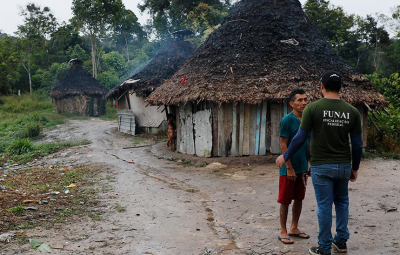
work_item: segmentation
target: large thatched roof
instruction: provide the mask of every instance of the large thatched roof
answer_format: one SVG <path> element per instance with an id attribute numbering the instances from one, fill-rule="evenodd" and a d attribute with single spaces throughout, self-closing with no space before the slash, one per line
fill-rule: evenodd
<path id="1" fill-rule="evenodd" d="M 94 96 L 92 95 L 104 96 L 106 93 L 106 89 L 101 85 L 99 81 L 92 77 L 93 76 L 83 69 L 80 61 L 73 61 L 73 65 L 70 69 L 54 88 L 50 92 L 50 96 L 54 98 L 63 98 L 69 96 L 75 96 L 79 95 Z"/>
<path id="2" fill-rule="evenodd" d="M 133 75 L 133 76 L 122 83 L 116 86 L 107 93 L 105 97 L 107 99 L 118 96 L 127 90 L 133 89 L 137 95 L 142 95 L 146 97 L 152 93 L 157 87 L 161 85 L 162 81 L 171 77 L 178 70 L 191 54 L 193 54 L 196 48 L 190 42 L 184 41 L 169 43 L 166 47 L 162 48 L 152 60 L 140 70 Z"/>
<path id="3" fill-rule="evenodd" d="M 298 0 L 242 0 L 226 18 L 219 29 L 213 32 L 206 41 L 175 74 L 172 78 L 163 83 L 147 100 L 153 104 L 183 104 L 189 101 L 198 101 L 207 100 L 213 102 L 243 102 L 253 104 L 266 100 L 279 102 L 287 98 L 292 89 L 301 87 L 305 89 L 311 99 L 320 98 L 319 81 L 321 74 L 328 70 L 336 70 L 342 73 L 344 87 L 342 91 L 342 98 L 350 103 L 364 102 L 371 106 L 380 107 L 387 103 L 383 96 L 379 94 L 371 82 L 345 63 L 336 53 L 317 29 L 305 15 Z M 181 79 L 186 74 L 186 82 L 181 85 Z"/>

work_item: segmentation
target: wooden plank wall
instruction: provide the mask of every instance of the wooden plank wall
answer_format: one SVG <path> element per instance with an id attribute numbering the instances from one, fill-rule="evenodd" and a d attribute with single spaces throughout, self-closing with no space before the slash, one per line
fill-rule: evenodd
<path id="1" fill-rule="evenodd" d="M 232 114 L 232 144 L 230 154 L 232 156 L 238 156 L 239 154 L 239 138 L 238 133 L 239 135 L 240 122 L 239 124 L 240 118 L 238 120 L 238 104 L 233 104 L 232 109 L 233 113 Z"/>
<path id="2" fill-rule="evenodd" d="M 265 100 L 262 104 L 261 114 L 261 118 L 260 137 L 260 142 L 259 155 L 266 155 L 267 147 L 267 107 L 267 103 Z"/>
<path id="3" fill-rule="evenodd" d="M 244 118 L 243 137 L 244 135 L 243 142 L 243 155 L 250 155 L 250 121 L 251 109 L 250 105 L 246 104 L 244 106 Z"/>
<path id="4" fill-rule="evenodd" d="M 243 155 L 243 151 L 244 133 L 244 118 L 245 108 L 243 103 L 240 103 L 239 106 L 239 142 L 238 156 L 242 156 Z"/>
<path id="5" fill-rule="evenodd" d="M 280 122 L 283 116 L 284 111 L 283 106 L 282 104 L 275 103 L 271 103 L 271 143 L 270 152 L 273 154 L 279 154 L 280 152 L 279 129 L 280 127 Z"/>
<path id="6" fill-rule="evenodd" d="M 199 111 L 193 114 L 193 122 L 195 133 L 195 154 L 200 157 L 211 157 L 212 147 L 212 118 L 211 109 L 207 109 L 205 110 Z"/>
<path id="7" fill-rule="evenodd" d="M 218 112 L 218 156 L 229 156 L 231 151 L 232 145 L 232 136 L 233 126 L 232 128 L 233 122 L 233 105 L 231 104 L 223 104 L 219 107 Z"/>
<path id="8" fill-rule="evenodd" d="M 280 153 L 279 138 L 279 131 L 280 121 L 284 113 L 287 109 L 281 104 L 263 102 L 262 104 L 252 105 L 240 103 L 241 104 L 225 104 L 219 105 L 213 104 L 210 109 L 199 108 L 193 109 L 192 104 L 188 104 L 183 107 L 178 107 L 177 113 L 178 125 L 178 147 L 182 153 L 193 154 L 204 157 L 213 156 L 231 156 L 254 155 L 264 155 L 269 151 L 274 154 Z"/>

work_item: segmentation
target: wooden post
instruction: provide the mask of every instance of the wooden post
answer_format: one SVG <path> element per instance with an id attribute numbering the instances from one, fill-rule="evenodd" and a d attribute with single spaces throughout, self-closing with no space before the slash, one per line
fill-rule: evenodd
<path id="1" fill-rule="evenodd" d="M 260 139 L 260 148 L 259 155 L 266 155 L 266 130 L 267 122 L 266 124 L 267 112 L 267 101 L 265 101 L 262 103 L 261 120 Z"/>
<path id="2" fill-rule="evenodd" d="M 232 140 L 231 153 L 230 151 L 231 156 L 237 156 L 238 154 L 238 147 L 237 130 L 238 126 L 237 113 L 237 108 L 235 104 L 233 104 L 232 107 Z"/>
<path id="3" fill-rule="evenodd" d="M 281 119 L 283 116 L 283 109 L 282 104 L 275 103 L 271 103 L 271 145 L 270 152 L 273 154 L 279 154 L 280 152 L 280 142 L 279 135 L 280 123 Z"/>
<path id="4" fill-rule="evenodd" d="M 183 106 L 183 105 L 179 107 L 179 119 L 181 131 L 181 135 L 180 137 L 181 139 L 179 149 L 180 152 L 185 153 L 187 152 L 186 145 L 187 140 L 186 137 L 187 136 L 186 131 L 187 133 L 186 118 L 185 120 L 186 115 L 185 110 L 186 106 Z"/>
<path id="5" fill-rule="evenodd" d="M 214 157 L 218 156 L 218 108 L 219 108 L 217 104 L 213 102 L 212 107 L 212 137 L 213 135 L 212 142 L 212 154 Z"/>
<path id="6" fill-rule="evenodd" d="M 261 110 L 262 106 L 263 105 L 259 104 L 257 106 L 257 117 L 256 128 L 255 145 L 255 155 L 259 155 L 260 142 L 260 138 L 261 120 Z"/>
<path id="7" fill-rule="evenodd" d="M 242 103 L 240 103 L 239 107 L 240 111 L 239 118 L 240 118 L 239 131 L 239 156 L 242 156 L 243 154 L 243 150 L 244 132 L 244 104 Z"/>
<path id="8" fill-rule="evenodd" d="M 176 144 L 175 146 L 177 151 L 180 151 L 181 137 L 181 133 L 180 116 L 180 110 L 181 106 L 176 106 L 175 110 L 176 118 L 176 127 L 177 133 Z"/>
<path id="9" fill-rule="evenodd" d="M 186 153 L 194 155 L 195 153 L 194 135 L 193 122 L 193 104 L 189 102 L 190 103 L 187 103 L 185 108 L 186 118 Z"/>
<path id="10" fill-rule="evenodd" d="M 249 143 L 250 151 L 250 155 L 256 155 L 256 135 L 257 117 L 257 105 L 251 105 L 250 122 L 250 136 Z"/>
<path id="11" fill-rule="evenodd" d="M 250 119 L 251 111 L 250 106 L 249 104 L 245 104 L 244 107 L 244 125 L 243 132 L 244 136 L 243 141 L 243 155 L 250 155 L 250 149 L 249 145 L 250 139 Z"/>

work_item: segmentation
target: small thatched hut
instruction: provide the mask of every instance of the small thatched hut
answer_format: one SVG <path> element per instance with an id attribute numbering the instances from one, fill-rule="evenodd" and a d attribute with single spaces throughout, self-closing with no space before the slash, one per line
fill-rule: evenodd
<path id="1" fill-rule="evenodd" d="M 221 27 L 212 33 L 207 40 L 189 59 L 174 76 L 157 89 L 147 100 L 152 104 L 174 106 L 177 117 L 178 134 L 177 147 L 180 152 L 202 156 L 219 156 L 264 155 L 269 151 L 274 154 L 280 152 L 279 141 L 279 126 L 281 118 L 289 111 L 287 101 L 289 93 L 296 88 L 303 88 L 311 101 L 321 97 L 319 79 L 326 70 L 336 70 L 342 72 L 343 86 L 341 96 L 344 100 L 358 107 L 363 117 L 363 126 L 366 131 L 367 109 L 384 107 L 387 103 L 371 82 L 345 63 L 336 53 L 304 13 L 298 0 L 241 0 L 222 23 Z M 181 85 L 181 78 L 186 75 L 186 82 Z M 366 145 L 366 132 L 364 132 L 364 145 Z"/>
<path id="2" fill-rule="evenodd" d="M 94 78 L 86 71 L 82 67 L 82 61 L 76 59 L 69 61 L 72 62 L 72 67 L 52 90 L 51 89 L 50 95 L 55 106 L 56 113 L 62 113 L 79 114 L 83 116 L 92 116 L 96 117 L 105 113 L 105 102 L 102 98 L 106 93 L 106 89 L 101 85 L 99 81 Z"/>
<path id="3" fill-rule="evenodd" d="M 167 128 L 165 107 L 149 106 L 145 99 L 166 79 L 170 78 L 182 65 L 195 50 L 195 46 L 186 41 L 172 42 L 160 50 L 157 54 L 150 62 L 128 79 L 112 89 L 106 94 L 105 99 L 116 98 L 118 103 L 119 126 L 126 122 L 125 118 L 130 118 L 129 114 L 133 115 L 138 128 L 143 132 L 152 133 L 156 133 L 160 130 Z M 120 127 L 120 131 L 124 131 L 124 127 Z"/>

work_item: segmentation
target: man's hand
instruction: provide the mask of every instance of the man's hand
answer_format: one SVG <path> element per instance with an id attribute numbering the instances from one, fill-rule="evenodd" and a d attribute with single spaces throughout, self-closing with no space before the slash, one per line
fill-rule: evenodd
<path id="1" fill-rule="evenodd" d="M 283 166 L 286 162 L 284 159 L 283 155 L 280 155 L 276 160 L 276 165 L 280 168 L 284 167 Z"/>
<path id="2" fill-rule="evenodd" d="M 294 169 L 292 168 L 287 168 L 287 178 L 290 180 L 295 181 L 297 177 Z"/>
<path id="3" fill-rule="evenodd" d="M 350 179 L 351 182 L 355 182 L 357 179 L 357 175 L 358 175 L 357 171 L 353 170 L 352 171 Z"/>

